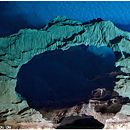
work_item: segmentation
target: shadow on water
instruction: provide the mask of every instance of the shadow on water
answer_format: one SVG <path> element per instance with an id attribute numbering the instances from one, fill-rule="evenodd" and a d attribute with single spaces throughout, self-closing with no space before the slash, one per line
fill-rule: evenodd
<path id="1" fill-rule="evenodd" d="M 22 14 L 20 15 L 21 14 L 13 16 L 9 16 L 7 17 L 6 15 L 2 16 L 1 20 L 0 21 L 0 37 L 2 37 L 9 36 L 9 35 L 17 33 L 20 29 L 30 28 L 33 29 L 41 29 L 39 28 L 41 27 L 37 28 L 34 26 L 30 25 L 26 19 L 25 20 L 25 15 L 23 18 Z M 1 14 L 0 16 L 1 18 Z"/>
<path id="2" fill-rule="evenodd" d="M 77 116 L 69 116 L 71 117 L 66 117 L 61 121 L 61 125 L 56 128 L 57 129 L 103 129 L 104 125 L 98 121 L 93 118 L 94 117 L 88 116 L 81 117 Z"/>
<path id="3" fill-rule="evenodd" d="M 28 19 L 29 16 L 24 12 L 17 6 L 17 2 L 11 1 L 0 1 L 0 37 L 5 37 L 18 32 L 21 29 L 29 28 L 34 29 L 40 29 L 45 23 L 46 22 L 42 22 L 43 25 L 39 25 L 39 23 L 36 24 L 38 25 L 33 24 L 33 25 L 31 24 L 35 22 L 34 21 L 33 19 L 32 22 L 29 22 Z M 37 21 L 40 21 L 40 19 L 34 15 L 35 19 L 37 19 Z M 22 2 L 18 2 L 19 4 L 21 3 L 25 3 L 21 1 Z"/>
<path id="4" fill-rule="evenodd" d="M 19 93 L 26 99 L 31 108 L 39 109 L 44 107 L 51 108 L 59 108 L 70 107 L 78 103 L 83 102 L 87 102 L 92 90 L 99 88 L 105 88 L 112 91 L 116 80 L 116 76 L 110 76 L 109 78 L 109 73 L 113 71 L 119 71 L 114 65 L 115 61 L 115 55 L 110 48 L 104 47 L 98 48 L 94 46 L 87 47 L 83 45 L 80 46 L 72 47 L 65 51 L 60 50 L 56 50 L 51 52 L 46 52 L 35 57 L 30 61 L 26 64 L 22 66 L 18 74 L 18 80 L 16 90 Z"/>
<path id="5" fill-rule="evenodd" d="M 121 24 L 115 24 L 115 26 L 124 31 L 126 31 L 130 32 L 130 24 L 123 25 Z"/>

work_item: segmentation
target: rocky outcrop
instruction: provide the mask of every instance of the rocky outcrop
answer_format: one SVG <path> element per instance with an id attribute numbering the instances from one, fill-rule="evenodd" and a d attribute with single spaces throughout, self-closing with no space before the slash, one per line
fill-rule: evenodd
<path id="1" fill-rule="evenodd" d="M 65 50 L 70 48 L 71 46 L 75 46 L 83 44 L 87 46 L 87 45 L 106 46 L 111 48 L 115 53 L 117 59 L 116 66 L 120 67 L 120 69 L 127 75 L 121 75 L 117 77 L 121 79 L 117 82 L 114 90 L 118 92 L 122 96 L 130 98 L 129 78 L 130 69 L 129 68 L 129 64 L 130 42 L 130 33 L 121 30 L 116 27 L 112 22 L 108 21 L 103 21 L 99 19 L 87 23 L 83 23 L 67 19 L 66 17 L 56 17 L 47 24 L 46 26 L 39 30 L 33 29 L 22 29 L 16 34 L 11 35 L 7 37 L 0 37 L 0 47 L 1 45 L 0 52 L 0 123 L 4 125 L 11 125 L 15 123 L 24 123 L 23 127 L 25 127 L 26 119 L 30 119 L 26 122 L 32 123 L 41 122 L 45 122 L 47 126 L 52 126 L 51 122 L 47 123 L 44 119 L 43 120 L 40 114 L 28 107 L 27 102 L 20 97 L 15 91 L 16 84 L 17 80 L 17 75 L 22 65 L 25 64 L 36 55 L 37 55 L 46 51 L 50 51 L 54 50 L 59 49 Z M 36 115 L 39 115 L 37 119 L 32 118 Z M 15 122 L 16 117 L 18 117 Z"/>
<path id="2" fill-rule="evenodd" d="M 128 103 L 124 105 L 123 106 L 120 111 L 121 112 L 118 112 L 115 116 L 111 118 L 106 120 L 105 124 L 104 129 L 130 129 L 130 104 Z"/>
<path id="3" fill-rule="evenodd" d="M 73 106 L 73 107 L 56 110 L 51 111 L 47 113 L 46 114 L 44 109 L 41 109 L 40 111 L 43 115 L 43 117 L 49 119 L 47 120 L 51 120 L 54 123 L 61 126 L 70 124 L 76 120 L 75 118 L 81 118 L 81 119 L 93 117 L 100 122 L 105 125 L 105 129 L 106 127 L 110 128 L 107 126 L 106 125 L 106 121 L 109 121 L 110 124 L 110 121 L 108 120 L 116 119 L 117 115 L 121 115 L 120 113 L 125 116 L 126 116 L 126 113 L 123 114 L 122 111 L 124 112 L 124 109 L 126 109 L 126 107 L 125 105 L 122 107 L 123 104 L 125 104 L 128 102 L 130 102 L 130 99 L 119 96 L 117 92 L 109 92 L 111 91 L 104 89 L 106 88 L 98 88 L 92 92 L 91 98 L 88 103 L 82 103 L 78 105 Z M 66 120 L 69 119 L 70 121 L 70 122 Z M 127 110 L 125 111 L 129 111 L 127 107 Z M 120 121 L 122 118 L 120 119 L 119 117 Z M 126 120 L 128 120 L 127 117 Z M 130 112 L 126 112 L 128 113 Z"/>

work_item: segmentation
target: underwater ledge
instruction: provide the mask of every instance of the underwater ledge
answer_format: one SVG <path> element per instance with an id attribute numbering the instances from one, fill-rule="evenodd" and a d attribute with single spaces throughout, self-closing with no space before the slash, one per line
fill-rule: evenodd
<path id="1" fill-rule="evenodd" d="M 0 125 L 4 126 L 9 125 L 13 128 L 30 128 L 30 126 L 34 126 L 33 129 L 38 127 L 43 128 L 48 127 L 53 128 L 54 126 L 53 122 L 43 118 L 41 114 L 37 111 L 29 106 L 25 99 L 21 98 L 15 91 L 17 80 L 17 75 L 19 71 L 23 64 L 25 64 L 34 57 L 34 56 L 47 51 L 52 51 L 58 49 L 60 49 L 64 51 L 68 49 L 72 46 L 77 46 L 83 44 L 86 46 L 89 45 L 93 45 L 98 47 L 102 46 L 106 46 L 112 49 L 116 57 L 116 61 L 115 66 L 120 68 L 123 73 L 119 73 L 117 77 L 119 79 L 116 83 L 114 87 L 114 91 L 118 93 L 121 96 L 125 98 L 126 97 L 130 98 L 129 78 L 130 78 L 129 74 L 130 72 L 129 66 L 130 50 L 130 33 L 121 30 L 116 27 L 112 22 L 99 19 L 85 23 L 80 22 L 68 19 L 65 17 L 60 17 L 58 16 L 52 20 L 45 26 L 41 30 L 31 29 L 22 29 L 17 33 L 11 35 L 7 37 L 0 37 L 0 44 L 1 45 L 0 52 L 0 103 L 1 101 L 0 108 Z M 114 117 L 110 116 L 110 118 L 105 120 L 106 119 L 101 116 L 104 120 L 104 125 L 105 125 L 104 129 L 110 129 L 125 128 L 130 129 L 130 106 L 129 102 L 122 106 L 120 111 L 113 116 Z M 99 108 L 96 117 L 92 115 L 94 118 L 99 119 L 99 115 L 101 113 Z M 91 104 L 86 107 L 91 108 Z M 91 102 L 96 102 L 91 100 Z M 87 105 L 83 105 L 83 107 Z"/>

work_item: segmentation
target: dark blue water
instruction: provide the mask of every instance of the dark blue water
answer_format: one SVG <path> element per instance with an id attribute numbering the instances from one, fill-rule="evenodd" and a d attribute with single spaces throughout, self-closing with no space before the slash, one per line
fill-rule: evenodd
<path id="1" fill-rule="evenodd" d="M 96 48 L 98 47 L 94 46 L 87 47 L 83 45 L 82 46 L 72 47 L 68 50 L 64 51 L 60 50 L 56 50 L 51 52 L 46 52 L 40 55 L 36 56 L 30 61 L 27 64 L 23 65 L 19 72 L 18 76 L 18 80 L 16 90 L 19 93 L 27 100 L 29 104 L 31 104 L 35 101 L 39 102 L 41 106 L 38 107 L 43 107 L 44 105 L 48 107 L 65 107 L 72 106 L 79 103 L 85 101 L 83 102 L 88 101 L 89 96 L 91 95 L 91 91 L 95 90 L 96 88 L 100 88 L 105 87 L 110 90 L 113 89 L 114 85 L 113 81 L 114 80 L 105 78 L 106 73 L 113 71 L 117 70 L 116 69 L 114 65 L 115 61 L 115 56 L 113 52 L 110 48 L 104 47 Z M 96 79 L 98 76 L 99 78 L 100 79 L 96 82 L 92 79 Z M 32 104 L 31 107 L 35 107 Z"/>
<path id="2" fill-rule="evenodd" d="M 24 28 L 34 28 L 38 29 L 42 27 L 50 20 L 57 16 L 61 16 L 63 15 L 71 19 L 79 21 L 86 22 L 90 20 L 98 18 L 102 18 L 104 20 L 109 20 L 113 22 L 116 26 L 126 31 L 130 31 L 130 3 L 129 1 L 38 1 L 40 2 L 32 1 L 34 2 L 30 1 L 29 2 L 25 1 L 19 1 L 21 2 L 16 1 L 12 2 L 8 1 L 4 2 L 0 2 L 0 36 L 4 36 L 9 35 L 13 33 L 16 33 L 19 29 Z"/>

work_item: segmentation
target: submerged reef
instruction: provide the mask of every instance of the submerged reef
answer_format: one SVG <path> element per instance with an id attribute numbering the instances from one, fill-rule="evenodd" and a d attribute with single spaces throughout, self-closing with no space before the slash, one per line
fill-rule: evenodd
<path id="1" fill-rule="evenodd" d="M 89 22 L 85 23 L 80 22 L 68 19 L 63 16 L 61 17 L 57 17 L 50 21 L 44 27 L 39 30 L 33 29 L 21 29 L 18 33 L 5 37 L 0 37 L 0 81 L 0 125 L 10 125 L 14 128 L 30 128 L 31 125 L 33 128 L 54 127 L 53 121 L 51 121 L 40 114 L 40 112 L 34 109 L 30 108 L 26 100 L 19 95 L 15 91 L 17 80 L 17 75 L 22 65 L 27 63 L 36 55 L 49 51 L 60 49 L 64 51 L 68 49 L 73 46 L 85 45 L 86 46 L 94 45 L 98 47 L 102 46 L 106 46 L 112 49 L 116 57 L 115 66 L 120 68 L 123 73 L 119 73 L 117 76 L 118 80 L 114 87 L 114 91 L 118 93 L 117 95 L 122 97 L 121 99 L 126 97 L 130 98 L 130 74 L 130 40 L 130 33 L 123 31 L 119 29 L 110 21 L 104 21 L 101 19 L 93 20 Z M 121 104 L 119 100 L 119 104 L 115 104 L 120 108 L 114 112 L 110 109 L 106 111 L 109 113 L 112 111 L 112 114 L 101 115 L 105 113 L 102 110 L 107 107 L 103 106 L 99 106 L 106 102 L 98 102 L 97 96 L 93 98 L 95 99 L 91 99 L 88 103 L 82 110 L 81 117 L 85 112 L 82 111 L 88 111 L 92 108 L 89 114 L 106 126 L 104 128 L 130 128 L 130 104 L 126 102 Z M 99 104 L 95 108 L 90 102 L 96 102 L 93 104 Z M 97 90 L 93 92 L 96 94 L 99 95 Z M 75 109 L 81 111 L 82 106 L 80 109 Z M 94 115 L 92 114 L 97 113 Z"/>

